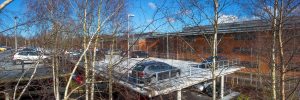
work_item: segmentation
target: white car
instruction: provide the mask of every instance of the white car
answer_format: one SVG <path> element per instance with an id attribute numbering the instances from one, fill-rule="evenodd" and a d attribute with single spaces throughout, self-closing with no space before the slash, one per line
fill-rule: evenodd
<path id="1" fill-rule="evenodd" d="M 42 55 L 35 51 L 23 51 L 21 52 L 17 52 L 13 57 L 14 64 L 22 64 L 22 61 L 24 61 L 24 63 L 33 63 L 39 60 L 48 60 L 49 58 L 48 56 Z"/>

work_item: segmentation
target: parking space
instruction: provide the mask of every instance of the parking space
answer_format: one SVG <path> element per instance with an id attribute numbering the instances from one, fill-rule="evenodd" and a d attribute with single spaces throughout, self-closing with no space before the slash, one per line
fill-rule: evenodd
<path id="1" fill-rule="evenodd" d="M 183 89 L 208 80 L 212 78 L 211 75 L 211 70 L 207 69 L 192 67 L 189 65 L 194 65 L 198 63 L 194 62 L 178 60 L 167 59 L 155 58 L 150 58 L 146 59 L 138 58 L 134 58 L 136 59 L 123 60 L 125 61 L 121 62 L 115 66 L 114 67 L 115 70 L 113 71 L 114 75 L 114 78 L 120 81 L 116 81 L 116 82 L 139 93 L 149 97 L 155 97 L 155 96 L 167 94 L 178 91 Z M 132 72 L 129 70 L 133 69 L 134 65 L 142 61 L 157 61 L 166 63 L 176 67 L 180 69 L 182 71 L 181 72 L 180 76 L 167 78 L 165 79 L 159 79 L 156 81 L 149 84 L 145 84 L 141 83 L 131 76 Z M 241 69 L 241 67 L 235 65 L 237 61 L 233 60 L 235 61 L 226 61 L 229 63 L 225 64 L 222 64 L 225 66 L 220 66 L 220 67 L 216 72 L 219 77 L 232 73 Z M 107 66 L 109 62 L 110 61 L 100 61 L 96 69 L 105 77 L 107 77 Z M 160 73 L 155 73 L 157 74 L 164 73 L 166 72 L 158 72 Z"/>

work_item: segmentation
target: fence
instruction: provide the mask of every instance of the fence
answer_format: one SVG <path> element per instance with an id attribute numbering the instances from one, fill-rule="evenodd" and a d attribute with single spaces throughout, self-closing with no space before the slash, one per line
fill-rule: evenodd
<path id="1" fill-rule="evenodd" d="M 271 76 L 263 74 L 254 73 L 236 72 L 236 73 L 229 75 L 225 76 L 225 83 L 227 83 L 230 87 L 243 86 L 247 86 L 254 87 L 256 89 L 269 89 L 271 86 Z M 286 83 L 285 88 L 287 92 L 288 93 L 295 89 L 296 89 L 296 94 L 298 93 L 300 97 L 300 89 L 298 85 L 298 81 L 300 81 L 300 77 L 298 76 L 288 76 L 290 77 L 286 77 Z M 278 86 L 276 87 L 279 87 L 279 83 Z"/>

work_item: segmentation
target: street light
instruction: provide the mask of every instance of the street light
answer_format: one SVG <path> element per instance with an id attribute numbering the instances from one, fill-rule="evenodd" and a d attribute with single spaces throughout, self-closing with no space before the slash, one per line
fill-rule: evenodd
<path id="1" fill-rule="evenodd" d="M 129 52 L 130 54 L 129 49 L 130 48 L 129 41 L 129 33 L 130 29 L 129 24 L 129 19 L 130 17 L 134 17 L 134 15 L 132 14 L 128 14 L 127 18 L 128 22 L 127 25 L 128 23 L 127 36 L 127 41 L 128 51 L 127 49 L 128 53 L 127 51 L 128 58 L 129 60 Z"/>
<path id="2" fill-rule="evenodd" d="M 14 28 L 15 32 L 14 36 L 15 34 L 14 38 L 15 36 L 15 52 L 17 52 L 18 43 L 17 42 L 17 30 L 16 32 L 17 26 L 17 18 L 19 17 L 15 16 L 14 18 L 15 24 L 15 30 Z"/>

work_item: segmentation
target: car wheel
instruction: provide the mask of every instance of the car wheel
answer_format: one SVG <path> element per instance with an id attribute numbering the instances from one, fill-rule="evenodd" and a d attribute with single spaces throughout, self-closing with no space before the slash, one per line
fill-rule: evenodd
<path id="1" fill-rule="evenodd" d="M 151 76 L 150 83 L 155 83 L 156 81 L 156 77 L 154 75 L 152 78 Z"/>
<path id="2" fill-rule="evenodd" d="M 22 63 L 22 61 L 20 60 L 16 60 L 15 63 L 17 65 L 21 65 Z"/>
<path id="3" fill-rule="evenodd" d="M 176 77 L 180 77 L 180 72 L 177 72 L 176 75 Z"/>
<path id="4" fill-rule="evenodd" d="M 49 63 L 50 61 L 51 60 L 47 58 L 43 60 L 43 63 Z"/>
<path id="5" fill-rule="evenodd" d="M 213 91 L 211 85 L 207 87 L 206 87 L 204 91 L 208 96 L 212 97 L 213 92 L 212 94 Z"/>
<path id="6" fill-rule="evenodd" d="M 212 84 L 210 85 L 205 88 L 205 92 L 208 96 L 212 97 L 213 95 L 213 88 Z M 216 96 L 219 97 L 220 95 L 219 88 L 220 87 L 216 86 Z"/>

